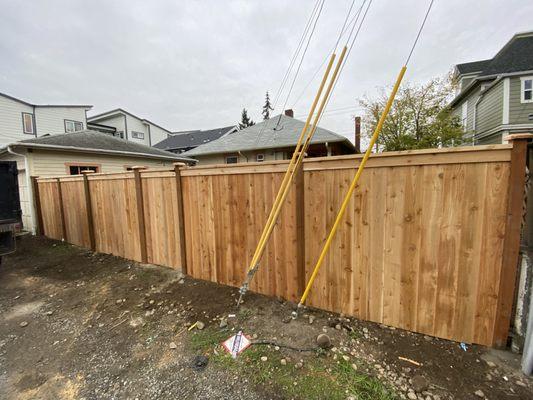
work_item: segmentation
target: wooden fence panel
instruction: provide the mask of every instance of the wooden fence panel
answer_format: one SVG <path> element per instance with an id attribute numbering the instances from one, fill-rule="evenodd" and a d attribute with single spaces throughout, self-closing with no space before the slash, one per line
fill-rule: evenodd
<path id="1" fill-rule="evenodd" d="M 83 178 L 70 178 L 61 180 L 61 186 L 62 202 L 64 211 L 66 235 L 66 240 L 71 243 L 84 247 L 90 247 L 90 240 L 87 213 L 84 189 L 83 182 Z"/>
<path id="2" fill-rule="evenodd" d="M 525 169 L 524 156 L 526 143 L 391 153 L 381 154 L 370 158 L 308 299 L 309 305 L 396 327 L 453 340 L 500 346 L 505 343 L 512 310 L 518 253 L 521 198 Z M 250 261 L 281 182 L 288 161 L 269 162 L 163 170 L 147 170 L 130 173 L 88 175 L 86 189 L 82 177 L 37 178 L 44 235 L 90 248 L 89 224 L 87 204 L 91 206 L 96 250 L 142 262 L 142 237 L 146 238 L 146 261 L 175 268 L 187 267 L 187 273 L 193 277 L 238 287 L 242 284 Z M 298 302 L 362 156 L 338 156 L 304 161 L 303 170 L 293 184 L 250 290 Z M 84 188 L 90 195 L 90 202 L 86 201 Z"/>
<path id="3" fill-rule="evenodd" d="M 342 227 L 335 238 L 309 297 L 308 304 L 320 308 L 345 313 L 356 317 L 435 336 L 476 343 L 491 343 L 497 307 L 499 275 L 502 257 L 505 228 L 509 163 L 482 163 L 372 168 L 361 179 L 352 199 Z M 354 172 L 348 170 L 333 169 L 305 172 L 306 242 L 319 243 L 306 249 L 306 274 L 308 279 Z"/>
<path id="4" fill-rule="evenodd" d="M 283 177 L 282 173 L 270 173 L 267 165 L 261 173 L 252 174 L 200 175 L 194 176 L 189 173 L 182 178 L 183 184 L 188 273 L 194 277 L 233 286 L 241 286 L 249 263 Z M 260 269 L 251 285 L 251 290 L 270 295 L 296 300 L 298 293 L 296 223 L 296 194 L 293 188 L 282 211 L 271 240 L 267 246 Z"/>
<path id="5" fill-rule="evenodd" d="M 63 239 L 61 216 L 59 206 L 59 197 L 58 184 L 56 180 L 44 180 L 38 182 L 42 216 L 43 228 L 43 234 L 48 237 L 59 240 Z"/>
<path id="6" fill-rule="evenodd" d="M 152 175 L 147 172 L 141 174 L 144 204 L 144 211 L 146 234 L 148 263 L 163 265 L 178 269 L 181 269 L 180 241 L 179 236 L 179 221 L 176 184 L 176 180 L 173 172 L 166 173 L 166 177 L 160 174 Z"/>
<path id="7" fill-rule="evenodd" d="M 95 242 L 97 251 L 111 254 L 138 261 L 142 261 L 139 243 L 139 235 L 135 185 L 132 173 L 103 177 L 97 175 L 88 177 L 92 205 L 95 230 Z"/>

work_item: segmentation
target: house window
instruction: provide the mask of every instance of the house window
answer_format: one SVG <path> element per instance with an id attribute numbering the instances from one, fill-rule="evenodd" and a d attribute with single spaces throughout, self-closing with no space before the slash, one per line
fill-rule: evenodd
<path id="1" fill-rule="evenodd" d="M 521 102 L 524 103 L 529 103 L 533 102 L 533 77 L 529 76 L 531 77 L 525 77 L 521 78 Z"/>
<path id="2" fill-rule="evenodd" d="M 83 130 L 83 123 L 78 121 L 68 120 L 64 120 L 65 127 L 65 131 L 66 133 L 70 133 L 79 131 Z"/>
<path id="3" fill-rule="evenodd" d="M 132 131 L 131 134 L 132 138 L 140 139 L 144 139 L 144 134 L 145 133 L 141 132 Z"/>
<path id="4" fill-rule="evenodd" d="M 264 160 L 264 154 L 257 154 L 256 157 L 256 161 L 259 162 L 263 162 Z"/>
<path id="5" fill-rule="evenodd" d="M 462 104 L 461 113 L 461 121 L 463 129 L 466 130 L 467 128 L 467 123 L 468 105 L 468 101 L 466 101 Z"/>
<path id="6" fill-rule="evenodd" d="M 23 132 L 26 134 L 33 134 L 35 133 L 34 128 L 34 118 L 33 114 L 27 113 L 22 113 L 23 125 Z"/>
<path id="7" fill-rule="evenodd" d="M 81 165 L 70 164 L 70 165 L 66 166 L 68 167 L 68 171 L 70 175 L 80 175 L 82 171 L 88 171 L 99 172 L 99 166 Z"/>
<path id="8" fill-rule="evenodd" d="M 229 164 L 238 163 L 238 157 L 236 156 L 227 156 L 226 159 L 226 164 Z"/>

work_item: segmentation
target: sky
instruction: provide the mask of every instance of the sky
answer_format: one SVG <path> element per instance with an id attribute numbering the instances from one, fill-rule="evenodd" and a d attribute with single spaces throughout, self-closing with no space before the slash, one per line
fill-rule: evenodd
<path id="1" fill-rule="evenodd" d="M 315 4 L 315 0 L 227 1 L 129 1 L 72 0 L 22 1 L 0 0 L 0 92 L 37 104 L 93 104 L 88 116 L 120 107 L 173 131 L 214 128 L 236 124 L 244 107 L 256 122 L 262 119 L 261 110 L 267 90 L 274 99 Z M 517 32 L 533 30 L 533 2 L 526 0 L 436 0 L 409 66 L 405 80 L 419 83 L 447 73 L 455 64 L 490 58 Z M 320 125 L 353 139 L 353 116 L 361 114 L 357 99 L 378 94 L 379 88 L 392 84 L 409 51 L 428 5 L 429 0 L 373 0 L 365 20 Z M 334 46 L 352 0 L 326 0 L 292 91 L 286 102 L 289 84 L 281 94 L 274 114 L 281 112 L 285 101 L 297 118 L 305 119 L 322 75 L 320 67 Z M 355 0 L 355 8 L 360 7 L 363 0 Z"/>

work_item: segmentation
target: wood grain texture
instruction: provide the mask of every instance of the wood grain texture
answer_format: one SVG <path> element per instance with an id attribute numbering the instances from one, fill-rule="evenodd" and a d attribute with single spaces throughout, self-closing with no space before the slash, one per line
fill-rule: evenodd
<path id="1" fill-rule="evenodd" d="M 499 346 L 505 341 L 510 322 L 519 238 L 519 220 L 525 163 L 522 153 L 525 147 L 516 144 L 506 145 L 391 153 L 372 157 L 355 190 L 336 236 L 308 298 L 309 305 L 404 329 L 453 340 Z M 192 277 L 237 287 L 241 285 L 286 168 L 286 161 L 245 165 L 184 168 L 176 180 L 176 170 L 140 171 L 143 205 L 139 213 L 134 174 L 90 174 L 88 180 L 97 250 L 141 262 L 139 214 L 144 216 L 147 262 L 180 269 L 185 256 L 187 272 Z M 294 301 L 298 300 L 311 273 L 360 160 L 357 155 L 306 160 L 292 186 L 250 289 L 257 292 Z M 44 235 L 58 239 L 62 238 L 62 220 L 59 204 L 63 204 L 66 235 L 70 242 L 90 247 L 82 179 L 64 176 L 61 180 L 61 203 L 56 178 L 37 179 Z"/>

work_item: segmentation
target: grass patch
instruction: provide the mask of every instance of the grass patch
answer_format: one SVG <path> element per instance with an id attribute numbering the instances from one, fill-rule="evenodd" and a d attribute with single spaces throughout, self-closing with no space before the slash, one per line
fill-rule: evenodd
<path id="1" fill-rule="evenodd" d="M 206 351 L 212 349 L 230 336 L 230 335 L 227 331 L 223 331 L 210 329 L 205 329 L 200 331 L 196 330 L 190 337 L 190 342 L 191 348 L 195 351 Z"/>
<path id="2" fill-rule="evenodd" d="M 281 365 L 282 353 L 266 346 L 251 346 L 235 360 L 221 348 L 217 349 L 218 354 L 210 356 L 212 363 L 218 368 L 245 376 L 252 383 L 282 394 L 283 397 L 306 400 L 320 399 L 345 400 L 349 395 L 359 400 L 392 400 L 397 398 L 392 390 L 379 380 L 375 378 L 354 370 L 352 366 L 353 361 L 337 360 L 318 354 L 305 362 L 303 368 L 297 369 L 295 366 L 296 360 L 289 361 L 286 365 Z M 228 336 L 227 332 L 222 332 L 224 337 L 220 340 L 221 332 L 198 332 L 193 337 L 194 345 L 204 350 L 219 342 Z M 261 356 L 266 356 L 268 361 L 261 361 Z"/>

